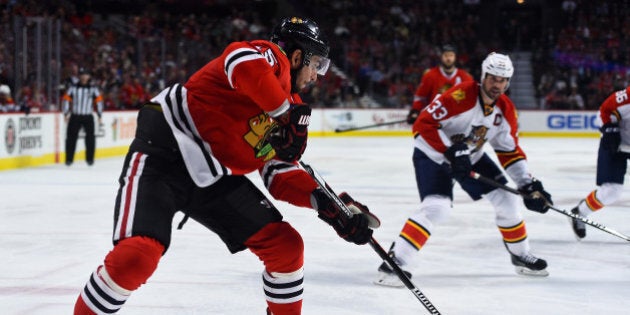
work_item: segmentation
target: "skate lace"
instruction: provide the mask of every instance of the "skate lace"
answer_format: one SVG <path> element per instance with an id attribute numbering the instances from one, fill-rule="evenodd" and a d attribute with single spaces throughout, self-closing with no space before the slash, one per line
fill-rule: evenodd
<path id="1" fill-rule="evenodd" d="M 537 262 L 538 258 L 530 254 L 527 254 L 523 256 L 518 257 L 521 259 L 521 260 L 529 264 L 533 264 Z"/>

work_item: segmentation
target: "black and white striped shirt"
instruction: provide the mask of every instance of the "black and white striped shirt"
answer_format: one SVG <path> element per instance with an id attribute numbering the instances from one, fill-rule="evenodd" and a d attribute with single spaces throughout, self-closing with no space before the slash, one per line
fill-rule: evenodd
<path id="1" fill-rule="evenodd" d="M 97 106 L 97 113 L 98 117 L 101 117 L 103 109 L 103 99 L 97 87 L 94 86 L 77 84 L 70 87 L 63 98 L 63 113 L 66 114 L 72 113 L 74 115 L 91 115 L 94 110 L 94 102 Z"/>

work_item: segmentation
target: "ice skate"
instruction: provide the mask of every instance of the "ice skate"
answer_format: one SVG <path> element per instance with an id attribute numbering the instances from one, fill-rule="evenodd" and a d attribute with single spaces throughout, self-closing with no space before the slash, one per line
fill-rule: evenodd
<path id="1" fill-rule="evenodd" d="M 517 256 L 511 253 L 511 261 L 515 268 L 516 273 L 521 275 L 530 276 L 534 276 L 545 277 L 549 275 L 548 271 L 546 270 L 547 264 L 545 260 L 536 257 L 530 254 L 528 254 L 521 256 Z"/>
<path id="2" fill-rule="evenodd" d="M 404 287 L 404 284 L 399 278 L 395 271 L 385 261 L 378 267 L 378 277 L 374 281 L 375 284 L 384 286 L 393 287 Z M 410 272 L 403 270 L 403 272 L 410 280 L 412 276 Z M 400 265 L 397 259 L 390 253 L 393 261 L 399 266 Z"/>
<path id="3" fill-rule="evenodd" d="M 579 240 L 583 239 L 586 235 L 586 230 L 585 223 L 580 220 L 570 217 L 569 219 L 577 240 Z M 575 208 L 571 209 L 571 213 L 578 215 L 579 215 L 579 210 L 577 206 Z"/>

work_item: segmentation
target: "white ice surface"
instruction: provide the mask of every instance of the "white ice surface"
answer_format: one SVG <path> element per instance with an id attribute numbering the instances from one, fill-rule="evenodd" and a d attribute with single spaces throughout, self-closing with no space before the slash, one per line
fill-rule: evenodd
<path id="1" fill-rule="evenodd" d="M 455 191 L 455 205 L 449 220 L 435 228 L 431 238 L 410 268 L 416 285 L 443 314 L 630 314 L 630 243 L 590 227 L 587 239 L 577 242 L 564 215 L 552 211 L 543 215 L 523 209 L 533 253 L 548 261 L 550 276 L 546 278 L 530 278 L 516 275 L 501 241 L 490 204 L 484 200 L 474 202 L 457 187 Z M 97 160 L 91 168 L 78 161 L 74 166 L 56 165 L 0 172 L 0 314 L 45 315 L 71 314 L 75 299 L 90 275 L 111 248 L 113 207 L 122 158 Z M 265 304 L 261 286 L 262 265 L 254 255 L 246 251 L 231 256 L 217 236 L 190 220 L 182 230 L 174 230 L 171 247 L 149 282 L 134 293 L 119 314 L 264 314 Z M 332 229 L 317 219 L 313 211 L 276 202 L 286 219 L 302 234 L 305 242 L 305 286 L 303 315 L 427 314 L 426 310 L 409 290 L 380 287 L 372 284 L 380 259 L 371 247 L 352 245 L 338 238 Z M 362 138 L 311 138 L 304 160 L 318 170 L 337 192 L 348 191 L 380 217 L 383 226 L 375 232 L 375 237 L 385 249 L 398 234 L 407 216 L 418 207 L 419 201 L 411 162 L 412 140 L 404 137 Z M 557 207 L 568 210 L 594 188 L 597 139 L 556 139 L 522 138 L 522 145 L 527 153 L 532 171 L 552 194 Z M 630 198 L 627 193 L 618 203 L 589 217 L 624 234 L 630 234 Z"/>

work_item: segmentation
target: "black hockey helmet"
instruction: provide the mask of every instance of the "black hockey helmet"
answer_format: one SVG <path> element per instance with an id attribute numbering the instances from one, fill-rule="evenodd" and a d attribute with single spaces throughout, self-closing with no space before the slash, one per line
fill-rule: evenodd
<path id="1" fill-rule="evenodd" d="M 449 43 L 445 43 L 447 44 L 442 45 L 441 49 L 441 53 L 449 52 L 455 52 L 453 53 L 457 54 L 457 50 L 455 46 L 455 45 Z"/>
<path id="2" fill-rule="evenodd" d="M 273 29 L 270 41 L 281 47 L 287 54 L 291 54 L 296 49 L 302 50 L 304 55 L 303 64 L 307 66 L 310 65 L 311 57 L 315 55 L 322 58 L 317 66 L 318 74 L 322 75 L 326 73 L 330 62 L 328 56 L 330 48 L 326 37 L 320 30 L 317 24 L 310 19 L 297 17 L 291 17 L 289 18 L 283 18 L 277 26 Z"/>
<path id="3" fill-rule="evenodd" d="M 86 74 L 90 75 L 91 73 L 89 69 L 85 67 L 80 67 L 78 71 L 79 75 Z"/>

